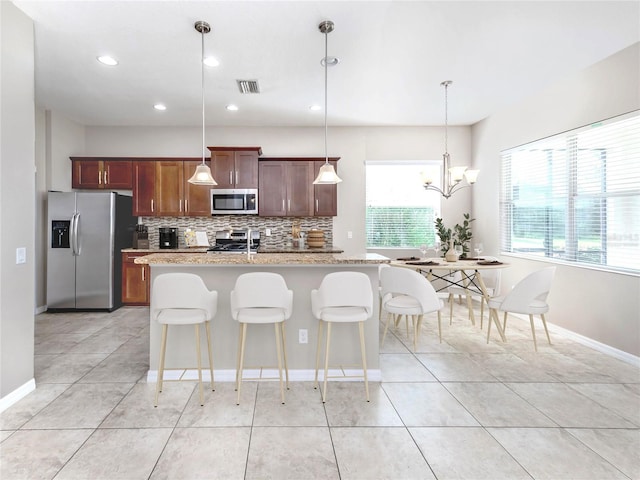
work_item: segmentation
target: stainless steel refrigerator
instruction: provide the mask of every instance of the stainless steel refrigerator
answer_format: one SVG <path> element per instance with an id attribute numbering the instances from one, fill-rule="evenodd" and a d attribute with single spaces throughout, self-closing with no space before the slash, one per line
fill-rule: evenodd
<path id="1" fill-rule="evenodd" d="M 135 225 L 138 219 L 132 215 L 132 198 L 112 192 L 48 192 L 48 244 L 47 267 L 47 307 L 49 311 L 88 310 L 113 310 L 121 306 L 121 249 L 131 247 Z"/>

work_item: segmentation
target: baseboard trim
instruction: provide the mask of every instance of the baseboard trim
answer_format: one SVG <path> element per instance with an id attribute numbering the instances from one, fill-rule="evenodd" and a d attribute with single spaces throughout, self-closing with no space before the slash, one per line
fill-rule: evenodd
<path id="1" fill-rule="evenodd" d="M 43 313 L 47 311 L 47 306 L 45 305 L 43 306 L 36 307 L 35 314 L 36 315 Z"/>
<path id="2" fill-rule="evenodd" d="M 363 381 L 361 369 L 346 370 L 338 369 L 329 369 L 328 377 L 328 381 Z M 197 369 L 165 369 L 163 377 L 163 381 L 169 381 L 188 380 L 197 381 L 198 377 Z M 258 380 L 275 381 L 279 380 L 277 369 L 244 369 L 244 381 Z M 314 381 L 315 375 L 315 370 L 307 370 L 303 369 L 293 370 L 289 369 L 289 380 L 299 382 L 310 382 Z M 214 370 L 214 380 L 217 382 L 236 382 L 236 371 L 231 369 Z M 377 382 L 381 381 L 381 371 L 378 369 L 367 369 L 368 381 Z M 156 370 L 149 370 L 147 374 L 147 383 L 156 383 L 158 375 Z M 203 368 L 202 375 L 204 382 L 210 382 L 210 377 L 209 370 Z M 323 372 L 321 369 L 318 376 L 319 380 L 323 381 Z"/>
<path id="3" fill-rule="evenodd" d="M 36 386 L 34 377 L 27 382 L 10 393 L 0 399 L 0 413 L 12 406 L 31 392 L 35 390 Z"/>
<path id="4" fill-rule="evenodd" d="M 640 357 L 634 355 L 607 345 L 554 324 L 547 321 L 548 329 L 552 332 L 574 341 L 585 346 L 592 348 L 595 350 L 613 357 L 637 367 L 640 367 Z M 529 318 L 520 314 L 509 314 L 529 324 Z"/>

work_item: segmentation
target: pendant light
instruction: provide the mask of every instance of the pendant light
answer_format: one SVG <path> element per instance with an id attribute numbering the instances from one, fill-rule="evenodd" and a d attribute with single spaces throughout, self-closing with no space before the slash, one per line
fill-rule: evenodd
<path id="1" fill-rule="evenodd" d="M 325 55 L 321 62 L 324 68 L 324 139 L 325 163 L 320 169 L 317 177 L 312 184 L 336 184 L 343 181 L 338 177 L 334 168 L 329 162 L 328 158 L 327 147 L 327 90 L 328 76 L 327 74 L 328 66 L 335 66 L 339 60 L 335 57 L 328 57 L 328 34 L 334 30 L 334 23 L 328 20 L 320 23 L 319 28 L 320 32 L 324 34 L 325 38 Z"/>
<path id="2" fill-rule="evenodd" d="M 202 163 L 196 167 L 195 171 L 191 178 L 189 178 L 188 182 L 196 185 L 204 185 L 215 186 L 217 183 L 212 176 L 210 168 L 206 165 L 205 160 L 206 153 L 205 144 L 205 103 L 204 72 L 204 35 L 210 32 L 210 26 L 207 22 L 201 21 L 197 21 L 194 26 L 197 31 L 201 34 L 201 80 L 202 102 Z"/>
<path id="3" fill-rule="evenodd" d="M 448 152 L 448 87 L 453 83 L 450 79 L 440 83 L 445 89 L 445 151 L 443 155 L 443 168 L 441 174 L 441 179 L 442 189 L 433 185 L 433 179 L 428 177 L 423 177 L 424 188 L 428 190 L 434 190 L 440 193 L 446 199 L 450 198 L 458 189 L 469 187 L 476 182 L 480 170 L 471 170 L 464 166 L 450 167 L 450 156 Z M 460 183 L 464 178 L 468 183 L 465 185 Z"/>

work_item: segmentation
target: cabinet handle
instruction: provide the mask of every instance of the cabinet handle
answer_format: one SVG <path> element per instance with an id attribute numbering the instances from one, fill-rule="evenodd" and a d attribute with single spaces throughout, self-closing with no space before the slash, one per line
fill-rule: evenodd
<path id="1" fill-rule="evenodd" d="M 108 183 L 108 173 L 106 169 L 104 172 L 104 185 L 106 186 Z"/>
<path id="2" fill-rule="evenodd" d="M 282 210 L 285 211 L 285 201 L 283 198 L 282 203 Z"/>
<path id="3" fill-rule="evenodd" d="M 179 202 L 179 212 L 182 212 L 182 199 L 180 199 Z"/>
<path id="4" fill-rule="evenodd" d="M 142 272 L 142 280 L 144 283 L 145 279 L 145 270 L 144 265 L 141 270 Z"/>
<path id="5" fill-rule="evenodd" d="M 100 171 L 98 173 L 98 184 L 101 185 L 102 183 L 102 175 Z"/>
<path id="6" fill-rule="evenodd" d="M 233 171 L 230 171 L 229 174 L 229 184 L 232 185 L 233 185 Z"/>
<path id="7" fill-rule="evenodd" d="M 238 181 L 239 177 L 239 173 L 237 169 L 235 172 L 235 183 L 237 184 L 239 180 Z"/>
<path id="8" fill-rule="evenodd" d="M 316 206 L 316 214 L 319 210 L 319 200 L 317 199 L 315 200 Z"/>
<path id="9" fill-rule="evenodd" d="M 154 210 L 154 201 L 155 200 L 151 199 L 151 211 L 153 214 Z"/>
<path id="10" fill-rule="evenodd" d="M 184 200 L 185 206 L 185 213 L 188 212 L 188 199 L 186 199 Z"/>
<path id="11" fill-rule="evenodd" d="M 288 205 L 287 210 L 290 211 L 291 209 L 291 201 L 292 200 L 288 199 Z"/>

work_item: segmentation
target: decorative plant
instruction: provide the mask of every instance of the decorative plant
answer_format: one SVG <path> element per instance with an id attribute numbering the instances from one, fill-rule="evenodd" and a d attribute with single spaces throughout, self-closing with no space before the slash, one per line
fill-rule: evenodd
<path id="1" fill-rule="evenodd" d="M 466 258 L 466 255 L 469 250 L 469 243 L 473 235 L 471 229 L 470 230 L 471 223 L 476 220 L 471 218 L 469 213 L 465 213 L 462 225 L 456 224 L 453 229 L 445 227 L 442 218 L 436 218 L 435 223 L 436 231 L 444 251 L 445 251 L 449 248 L 451 240 L 453 239 L 454 245 L 461 245 L 463 249 L 463 253 L 460 258 Z"/>

